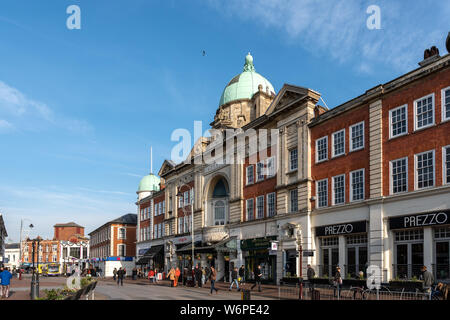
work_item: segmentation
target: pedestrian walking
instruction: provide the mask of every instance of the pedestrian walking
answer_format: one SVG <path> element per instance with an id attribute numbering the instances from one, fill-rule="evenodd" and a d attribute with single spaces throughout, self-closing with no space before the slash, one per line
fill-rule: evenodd
<path id="1" fill-rule="evenodd" d="M 119 282 L 122 287 L 123 285 L 123 280 L 126 273 L 125 269 L 121 269 L 123 268 L 121 266 L 117 272 L 117 283 L 119 286 Z"/>
<path id="2" fill-rule="evenodd" d="M 117 268 L 114 268 L 113 273 L 113 280 L 116 281 L 117 272 Z"/>
<path id="3" fill-rule="evenodd" d="M 180 269 L 177 267 L 175 271 L 175 281 L 174 286 L 177 287 L 179 278 L 181 274 Z"/>
<path id="4" fill-rule="evenodd" d="M 174 287 L 175 277 L 175 269 L 172 267 L 169 272 L 167 276 L 167 278 L 169 278 L 171 282 L 171 287 Z"/>
<path id="5" fill-rule="evenodd" d="M 343 280 L 342 282 L 341 270 L 339 266 L 337 268 L 336 266 L 336 271 L 333 282 L 334 286 L 334 297 L 336 297 L 336 293 L 337 291 L 337 296 L 339 300 L 341 296 L 341 287 Z"/>
<path id="6" fill-rule="evenodd" d="M 202 273 L 202 277 L 201 282 L 202 280 L 202 285 L 205 285 L 206 281 L 206 271 L 204 267 L 201 268 Z"/>
<path id="7" fill-rule="evenodd" d="M 201 268 L 200 270 L 199 265 L 196 265 L 195 270 L 194 268 L 195 279 L 197 283 L 197 287 L 201 288 L 202 287 L 202 283 L 201 279 L 202 275 Z"/>
<path id="8" fill-rule="evenodd" d="M 148 274 L 148 278 L 151 283 L 155 283 L 155 274 L 154 270 L 150 269 L 149 273 Z"/>
<path id="9" fill-rule="evenodd" d="M 236 268 L 234 268 L 231 273 L 231 284 L 229 288 L 229 291 L 231 291 L 234 283 L 236 283 L 237 291 L 240 291 L 238 280 L 238 269 Z"/>
<path id="10" fill-rule="evenodd" d="M 184 267 L 183 272 L 183 277 L 182 282 L 183 280 L 183 286 L 186 286 L 186 283 L 188 275 L 188 268 L 186 267 Z"/>
<path id="11" fill-rule="evenodd" d="M 311 266 L 309 263 L 307 266 L 307 278 L 309 285 L 309 290 L 311 293 L 314 289 L 314 285 L 313 280 L 315 276 L 315 271 Z"/>
<path id="12" fill-rule="evenodd" d="M 427 294 L 427 295 L 431 295 L 431 290 L 432 286 L 434 283 L 434 277 L 432 273 L 428 271 L 426 266 L 422 266 L 421 270 L 422 272 L 421 276 L 420 277 L 423 282 L 423 292 Z"/>
<path id="13" fill-rule="evenodd" d="M 261 280 L 262 276 L 261 265 L 258 265 L 254 272 L 255 283 L 254 284 L 251 288 L 252 291 L 254 287 L 258 286 L 258 292 L 261 292 Z"/>
<path id="14" fill-rule="evenodd" d="M 12 277 L 12 275 L 8 269 L 9 268 L 5 268 L 0 272 L 1 292 L 1 298 L 7 298 L 9 297 L 10 281 Z"/>
<path id="15" fill-rule="evenodd" d="M 238 280 L 241 285 L 242 287 L 242 285 L 245 281 L 245 268 L 243 264 L 239 269 L 238 274 L 239 272 L 239 276 Z"/>
<path id="16" fill-rule="evenodd" d="M 216 295 L 218 293 L 218 289 L 215 288 L 215 283 L 217 275 L 217 273 L 214 267 L 212 265 L 211 267 L 210 280 L 211 284 L 210 293 L 211 295 L 214 289 L 216 291 Z"/>
<path id="17" fill-rule="evenodd" d="M 137 278 L 137 272 L 138 274 L 137 269 L 138 268 L 133 268 L 132 271 L 132 280 L 136 280 Z"/>

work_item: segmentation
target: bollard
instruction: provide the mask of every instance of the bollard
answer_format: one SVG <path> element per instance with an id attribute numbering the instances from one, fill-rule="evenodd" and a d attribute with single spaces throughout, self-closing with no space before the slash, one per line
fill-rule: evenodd
<path id="1" fill-rule="evenodd" d="M 241 300 L 251 300 L 251 297 L 250 290 L 246 289 L 243 289 L 241 293 Z"/>

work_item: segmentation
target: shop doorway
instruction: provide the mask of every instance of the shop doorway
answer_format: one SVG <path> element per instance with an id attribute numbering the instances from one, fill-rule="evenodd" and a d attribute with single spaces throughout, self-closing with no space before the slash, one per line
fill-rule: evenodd
<path id="1" fill-rule="evenodd" d="M 295 250 L 286 250 L 285 253 L 285 261 L 284 272 L 283 276 L 288 277 L 298 276 L 297 275 L 297 251 Z"/>
<path id="2" fill-rule="evenodd" d="M 368 265 L 368 256 L 367 239 L 367 235 L 358 235 L 356 236 L 351 236 L 347 237 L 347 264 L 345 270 L 348 275 L 353 278 L 359 278 L 359 273 L 361 270 L 364 274 L 365 278 Z"/>
<path id="3" fill-rule="evenodd" d="M 321 261 L 320 276 L 325 277 L 333 277 L 336 271 L 336 267 L 338 266 L 339 260 L 339 242 L 338 237 L 331 237 L 327 238 L 321 238 Z"/>
<path id="4" fill-rule="evenodd" d="M 423 229 L 411 230 L 399 231 L 395 233 L 395 253 L 394 278 L 404 279 L 419 278 L 421 274 L 421 269 L 424 263 Z"/>

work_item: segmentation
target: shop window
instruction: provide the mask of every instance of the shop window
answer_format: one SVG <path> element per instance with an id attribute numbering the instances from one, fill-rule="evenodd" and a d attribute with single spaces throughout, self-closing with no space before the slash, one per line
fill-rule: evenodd
<path id="1" fill-rule="evenodd" d="M 434 186 L 434 150 L 422 153 L 415 156 L 416 160 L 416 189 L 420 189 Z"/>
<path id="2" fill-rule="evenodd" d="M 328 159 L 328 136 L 326 136 L 316 140 L 316 162 L 320 162 L 324 161 Z"/>
<path id="3" fill-rule="evenodd" d="M 289 152 L 290 166 L 290 171 L 292 171 L 297 170 L 298 166 L 298 150 L 296 147 L 295 149 L 291 149 Z"/>
<path id="4" fill-rule="evenodd" d="M 414 102 L 415 122 L 415 130 L 422 129 L 433 125 L 435 120 L 434 119 L 434 93 L 425 97 L 419 99 Z"/>
<path id="5" fill-rule="evenodd" d="M 434 230 L 434 233 L 435 239 L 448 238 L 450 238 L 450 227 L 445 227 L 447 228 L 438 228 Z"/>
<path id="6" fill-rule="evenodd" d="M 251 165 L 247 167 L 246 172 L 246 184 L 248 185 L 253 183 L 254 181 L 254 172 L 253 165 Z"/>
<path id="7" fill-rule="evenodd" d="M 351 201 L 355 201 L 364 200 L 364 169 L 354 171 L 350 173 L 350 181 L 351 185 L 350 190 L 350 197 Z"/>
<path id="8" fill-rule="evenodd" d="M 333 197 L 332 201 L 333 205 L 344 204 L 345 202 L 345 175 L 340 175 L 332 178 L 333 188 Z"/>
<path id="9" fill-rule="evenodd" d="M 264 218 L 264 196 L 258 196 L 257 199 L 257 219 L 261 219 Z"/>
<path id="10" fill-rule="evenodd" d="M 328 205 L 328 179 L 323 179 L 325 180 L 317 181 L 317 206 L 318 208 L 327 207 Z"/>
<path id="11" fill-rule="evenodd" d="M 443 183 L 446 184 L 450 184 L 450 146 L 447 146 L 443 148 L 443 156 L 442 154 L 443 162 Z"/>
<path id="12" fill-rule="evenodd" d="M 345 153 L 345 129 L 343 129 L 339 131 L 332 134 L 332 157 L 336 157 Z"/>
<path id="13" fill-rule="evenodd" d="M 441 102 L 442 108 L 442 121 L 445 121 L 450 120 L 450 87 L 447 88 L 442 90 Z"/>
<path id="14" fill-rule="evenodd" d="M 321 246 L 335 246 L 339 245 L 339 238 L 337 237 L 323 237 L 325 238 L 320 238 Z"/>
<path id="15" fill-rule="evenodd" d="M 401 136 L 407 133 L 407 105 L 404 105 L 391 110 L 390 110 L 389 114 L 390 126 L 390 138 Z"/>
<path id="16" fill-rule="evenodd" d="M 414 230 L 409 230 L 399 231 L 395 232 L 395 241 L 404 241 L 419 240 L 423 240 L 424 238 L 424 236 L 423 229 L 412 229 Z"/>
<path id="17" fill-rule="evenodd" d="M 269 193 L 267 196 L 267 209 L 268 217 L 272 217 L 275 215 L 276 209 L 276 194 L 274 191 L 273 193 Z"/>
<path id="18" fill-rule="evenodd" d="M 394 160 L 390 162 L 391 178 L 391 194 L 401 193 L 407 191 L 408 179 L 408 158 L 401 158 L 403 159 Z"/>
<path id="19" fill-rule="evenodd" d="M 290 191 L 290 212 L 297 212 L 298 210 L 298 191 L 297 189 L 293 189 L 291 190 Z"/>
<path id="20" fill-rule="evenodd" d="M 350 127 L 350 151 L 354 151 L 359 150 L 364 148 L 364 122 L 361 122 Z"/>
<path id="21" fill-rule="evenodd" d="M 321 248 L 320 253 L 321 251 L 321 264 L 319 270 L 319 275 L 322 276 L 333 277 L 336 271 L 336 268 L 339 262 L 339 249 L 338 247 L 339 241 L 338 237 L 326 237 L 324 238 L 320 238 Z"/>

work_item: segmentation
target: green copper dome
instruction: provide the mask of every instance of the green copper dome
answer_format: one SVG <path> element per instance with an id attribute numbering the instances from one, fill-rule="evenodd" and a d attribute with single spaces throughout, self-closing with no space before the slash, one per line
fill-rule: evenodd
<path id="1" fill-rule="evenodd" d="M 140 182 L 138 192 L 142 192 L 147 191 L 147 192 L 152 191 L 159 191 L 159 187 L 160 179 L 156 176 L 153 174 L 152 174 L 145 176 Z"/>
<path id="2" fill-rule="evenodd" d="M 275 90 L 270 82 L 262 76 L 256 72 L 253 63 L 253 58 L 250 53 L 246 56 L 246 60 L 243 72 L 232 79 L 225 88 L 222 94 L 220 101 L 219 106 L 221 106 L 230 102 L 243 99 L 251 99 L 256 92 L 258 92 L 258 86 L 262 85 L 263 91 L 266 92 L 268 87 L 270 94 L 275 94 Z"/>

